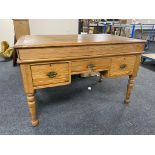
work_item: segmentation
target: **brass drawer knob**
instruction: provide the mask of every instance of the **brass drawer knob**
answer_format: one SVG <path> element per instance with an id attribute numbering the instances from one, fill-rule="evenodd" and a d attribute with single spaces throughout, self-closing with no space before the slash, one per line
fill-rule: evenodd
<path id="1" fill-rule="evenodd" d="M 120 69 L 124 69 L 128 66 L 125 64 L 121 64 L 120 67 Z"/>
<path id="2" fill-rule="evenodd" d="M 91 69 L 94 67 L 96 67 L 92 64 L 89 64 L 87 67 Z"/>
<path id="3" fill-rule="evenodd" d="M 47 75 L 49 78 L 53 78 L 57 76 L 57 73 L 53 71 L 52 72 L 48 72 Z"/>

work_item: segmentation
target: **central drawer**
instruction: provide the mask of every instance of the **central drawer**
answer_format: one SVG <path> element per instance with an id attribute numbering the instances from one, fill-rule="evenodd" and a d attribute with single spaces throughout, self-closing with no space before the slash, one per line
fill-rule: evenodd
<path id="1" fill-rule="evenodd" d="M 71 70 L 72 74 L 76 74 L 85 73 L 90 71 L 90 67 L 92 71 L 98 71 L 109 70 L 111 62 L 111 58 L 92 58 L 90 59 L 86 59 L 76 60 L 72 61 L 71 68 Z"/>
<path id="2" fill-rule="evenodd" d="M 45 86 L 49 85 L 50 87 L 53 86 L 67 84 L 71 82 L 70 65 L 70 63 L 68 62 L 63 62 L 61 63 L 53 63 L 39 64 L 31 65 L 31 69 L 33 82 L 33 85 L 37 87 L 38 86 L 44 87 Z"/>

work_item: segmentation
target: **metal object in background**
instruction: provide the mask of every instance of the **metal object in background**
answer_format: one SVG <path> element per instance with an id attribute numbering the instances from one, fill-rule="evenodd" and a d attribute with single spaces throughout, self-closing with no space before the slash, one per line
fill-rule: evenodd
<path id="1" fill-rule="evenodd" d="M 147 43 L 147 44 L 146 48 L 149 49 L 150 49 L 150 42 L 154 40 L 154 35 L 153 35 L 155 31 L 155 25 L 152 25 L 152 28 L 148 36 Z"/>
<path id="2" fill-rule="evenodd" d="M 88 34 L 91 32 L 92 33 L 110 34 L 122 36 L 131 38 L 144 39 L 146 40 L 145 50 L 149 50 L 150 48 L 150 42 L 153 41 L 154 41 L 155 33 L 155 24 L 141 24 L 143 23 L 135 24 L 126 24 L 126 22 L 122 22 L 121 20 L 117 20 L 111 19 L 107 20 L 103 19 L 96 19 L 98 20 L 92 19 L 87 19 L 83 20 L 79 20 L 79 34 L 80 32 L 80 31 L 85 32 Z M 147 59 L 147 56 L 145 55 L 146 56 L 142 56 L 142 63 Z M 150 56 L 149 54 L 148 59 L 150 59 L 152 60 L 152 55 L 151 53 L 151 59 Z M 146 54 L 146 52 L 143 53 Z M 154 57 L 153 58 L 154 60 Z"/>

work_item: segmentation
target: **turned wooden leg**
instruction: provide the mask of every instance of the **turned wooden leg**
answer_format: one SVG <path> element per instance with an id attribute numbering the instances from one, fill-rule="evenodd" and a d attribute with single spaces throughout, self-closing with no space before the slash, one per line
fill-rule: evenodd
<path id="1" fill-rule="evenodd" d="M 129 76 L 129 78 L 128 82 L 126 95 L 124 103 L 127 104 L 131 101 L 129 100 L 130 98 L 131 92 L 134 85 L 134 80 L 136 79 L 132 76 Z"/>
<path id="2" fill-rule="evenodd" d="M 37 118 L 36 111 L 36 105 L 34 93 L 32 94 L 27 94 L 28 106 L 31 114 L 31 118 L 32 126 L 37 126 L 39 122 Z"/>

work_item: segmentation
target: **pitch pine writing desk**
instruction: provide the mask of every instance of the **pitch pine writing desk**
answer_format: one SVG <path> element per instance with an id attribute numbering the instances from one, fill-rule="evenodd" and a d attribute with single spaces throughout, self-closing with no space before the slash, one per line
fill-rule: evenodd
<path id="1" fill-rule="evenodd" d="M 86 34 L 82 35 L 62 35 L 40 36 L 27 35 L 20 38 L 14 47 L 18 50 L 18 62 L 20 65 L 23 81 L 24 89 L 27 96 L 29 111 L 30 109 L 32 125 L 35 126 L 39 123 L 36 114 L 35 90 L 41 88 L 52 87 L 70 84 L 71 82 L 71 75 L 92 72 L 100 72 L 100 75 L 108 78 L 112 78 L 124 76 L 129 76 L 129 77 L 125 99 L 125 103 L 129 103 L 130 94 L 134 84 L 134 80 L 137 74 L 140 61 L 141 54 L 144 50 L 145 40 L 132 39 L 123 37 L 104 34 L 93 34 L 89 35 Z"/>

